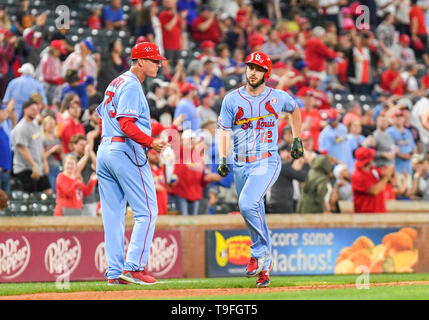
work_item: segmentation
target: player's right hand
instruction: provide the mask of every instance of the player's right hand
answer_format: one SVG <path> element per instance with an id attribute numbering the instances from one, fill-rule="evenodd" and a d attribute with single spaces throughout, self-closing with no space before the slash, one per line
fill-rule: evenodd
<path id="1" fill-rule="evenodd" d="M 169 145 L 168 142 L 165 141 L 160 139 L 154 139 L 150 147 L 151 148 L 157 151 L 157 152 L 161 152 L 162 151 Z"/>
<path id="2" fill-rule="evenodd" d="M 217 170 L 219 175 L 223 177 L 225 177 L 229 174 L 230 170 L 230 168 L 226 162 L 226 158 L 224 157 L 223 156 L 220 162 Z"/>

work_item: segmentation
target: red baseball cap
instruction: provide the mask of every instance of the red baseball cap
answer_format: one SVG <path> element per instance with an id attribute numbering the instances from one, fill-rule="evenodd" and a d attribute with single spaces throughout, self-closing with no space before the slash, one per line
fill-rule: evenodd
<path id="1" fill-rule="evenodd" d="M 164 127 L 161 123 L 153 119 L 151 121 L 151 136 L 154 137 L 158 136 L 165 128 Z"/>
<path id="2" fill-rule="evenodd" d="M 264 76 L 265 79 L 269 77 L 271 72 L 272 66 L 272 61 L 270 57 L 266 54 L 261 51 L 257 51 L 252 53 L 247 56 L 244 62 L 246 64 L 255 64 L 265 69 L 266 71 L 265 75 Z"/>
<path id="3" fill-rule="evenodd" d="M 316 80 L 320 80 L 320 77 L 317 75 L 314 74 L 310 76 L 309 80 L 311 81 Z"/>
<path id="4" fill-rule="evenodd" d="M 140 42 L 142 43 L 138 43 L 132 48 L 131 53 L 131 59 L 142 59 L 161 60 L 166 60 L 166 58 L 160 55 L 159 49 L 157 45 L 153 43 L 149 42 Z"/>
<path id="5" fill-rule="evenodd" d="M 409 44 L 411 40 L 410 41 L 410 37 L 406 34 L 402 34 L 400 37 L 400 42 L 405 44 Z"/>
<path id="6" fill-rule="evenodd" d="M 373 149 L 363 147 L 359 147 L 355 152 L 355 159 L 356 157 L 355 166 L 356 168 L 360 168 L 364 166 L 374 159 L 376 151 Z"/>
<path id="7" fill-rule="evenodd" d="M 57 49 L 62 53 L 60 54 L 66 54 L 67 52 L 67 51 L 64 46 L 63 42 L 60 40 L 53 40 L 52 42 L 51 40 L 50 46 Z"/>
<path id="8" fill-rule="evenodd" d="M 142 0 L 131 0 L 130 3 L 130 5 L 134 7 L 134 6 L 142 4 Z"/>
<path id="9" fill-rule="evenodd" d="M 186 94 L 191 91 L 194 90 L 198 90 L 198 87 L 191 83 L 185 83 L 181 88 L 180 90 L 182 94 Z"/>
<path id="10" fill-rule="evenodd" d="M 338 120 L 338 111 L 336 109 L 332 108 L 326 110 L 326 116 L 327 116 L 326 120 L 329 122 L 336 122 L 334 121 Z"/>
<path id="11" fill-rule="evenodd" d="M 260 20 L 259 18 L 259 24 L 270 26 L 274 25 L 273 24 L 269 19 L 265 18 L 261 18 Z"/>
<path id="12" fill-rule="evenodd" d="M 313 92 L 314 90 L 312 88 L 308 87 L 304 87 L 299 90 L 298 91 L 296 94 L 297 97 L 312 96 L 313 96 Z"/>
<path id="13" fill-rule="evenodd" d="M 361 5 L 359 1 L 354 1 L 356 2 L 352 2 L 349 6 L 349 7 L 351 14 L 356 16 L 361 14 L 363 10 L 363 9 L 358 10 L 358 9 L 360 6 Z"/>
<path id="14" fill-rule="evenodd" d="M 206 40 L 201 43 L 201 48 L 214 48 L 216 44 L 212 41 L 210 40 Z"/>
<path id="15" fill-rule="evenodd" d="M 261 35 L 255 33 L 255 34 L 250 37 L 249 40 L 249 46 L 252 48 L 256 47 L 254 46 L 262 45 L 266 42 L 265 38 Z"/>
<path id="16" fill-rule="evenodd" d="M 284 41 L 289 38 L 291 38 L 295 37 L 296 33 L 288 31 L 283 32 L 280 36 L 281 40 Z"/>
<path id="17" fill-rule="evenodd" d="M 285 62 L 280 61 L 276 62 L 276 63 L 272 65 L 272 69 L 284 69 L 289 67 L 284 63 Z"/>

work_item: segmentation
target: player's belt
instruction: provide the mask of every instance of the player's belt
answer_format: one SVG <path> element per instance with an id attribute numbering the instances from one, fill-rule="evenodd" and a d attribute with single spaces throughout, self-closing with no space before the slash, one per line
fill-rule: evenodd
<path id="1" fill-rule="evenodd" d="M 242 156 L 236 155 L 236 159 L 237 161 L 248 162 L 255 162 L 255 161 L 264 159 L 270 157 L 272 154 L 270 152 L 266 152 L 259 157 L 255 155 L 253 156 Z"/>
<path id="2" fill-rule="evenodd" d="M 125 142 L 125 137 L 112 137 L 111 141 L 114 142 Z"/>

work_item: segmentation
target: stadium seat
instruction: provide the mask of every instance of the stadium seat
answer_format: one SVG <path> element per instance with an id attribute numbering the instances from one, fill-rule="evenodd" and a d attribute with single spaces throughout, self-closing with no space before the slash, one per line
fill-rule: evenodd
<path id="1" fill-rule="evenodd" d="M 10 195 L 11 195 L 10 199 L 13 200 L 22 201 L 23 199 L 23 191 L 17 190 L 13 190 L 15 191 L 12 191 Z"/>

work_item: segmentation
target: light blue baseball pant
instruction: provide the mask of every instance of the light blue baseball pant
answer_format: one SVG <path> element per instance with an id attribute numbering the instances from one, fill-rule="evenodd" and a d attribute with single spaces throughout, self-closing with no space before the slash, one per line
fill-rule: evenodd
<path id="1" fill-rule="evenodd" d="M 242 215 L 244 219 L 252 241 L 251 250 L 251 257 L 260 258 L 265 256 L 268 251 L 269 256 L 264 265 L 263 270 L 268 270 L 271 262 L 271 254 L 272 248 L 271 239 L 265 217 L 265 213 L 264 196 L 277 179 L 280 173 L 281 167 L 281 163 L 280 158 L 277 152 L 273 152 L 269 158 L 252 162 L 244 162 L 234 159 L 234 176 L 238 197 L 238 204 Z"/>
<path id="2" fill-rule="evenodd" d="M 117 142 L 111 144 L 105 144 L 101 143 L 97 153 L 97 172 L 105 237 L 105 251 L 108 267 L 105 276 L 109 279 L 117 279 L 124 270 L 138 271 L 143 270 L 146 265 L 152 242 L 158 212 L 156 192 L 152 175 L 148 161 L 142 163 L 131 155 L 122 150 L 115 149 L 112 145 Z M 135 221 L 125 261 L 124 260 L 124 239 L 126 206 L 127 200 L 132 210 Z"/>

